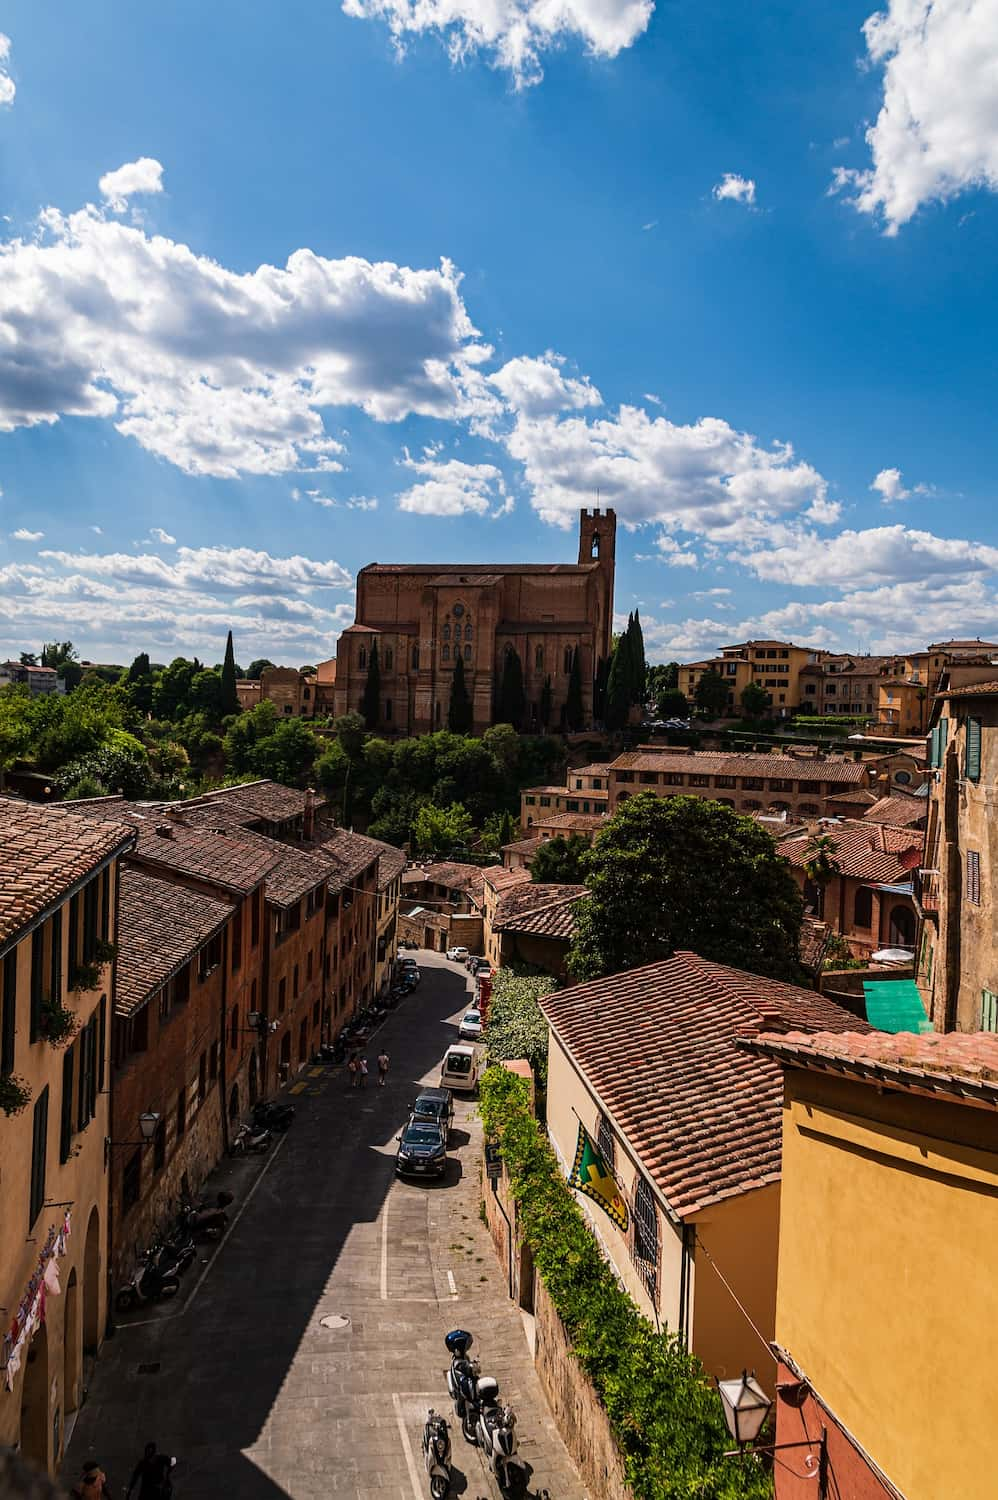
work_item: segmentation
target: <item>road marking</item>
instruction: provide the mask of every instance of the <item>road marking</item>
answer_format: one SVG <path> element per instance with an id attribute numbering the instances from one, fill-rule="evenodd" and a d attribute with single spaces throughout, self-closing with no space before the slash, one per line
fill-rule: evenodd
<path id="1" fill-rule="evenodd" d="M 423 1500 L 420 1476 L 403 1416 L 401 1399 L 399 1393 L 393 1393 L 392 1399 L 401 1442 L 415 1500 Z"/>
<path id="2" fill-rule="evenodd" d="M 304 1082 L 298 1082 L 289 1089 L 289 1093 L 294 1094 L 300 1094 L 305 1091 L 306 1085 Z"/>
<path id="3" fill-rule="evenodd" d="M 458 1293 L 453 1271 L 447 1270 L 447 1276 L 451 1298 L 457 1297 Z"/>
<path id="4" fill-rule="evenodd" d="M 390 1199 L 386 1197 L 382 1216 L 381 1259 L 380 1280 L 380 1292 L 381 1300 L 388 1300 L 388 1208 Z"/>

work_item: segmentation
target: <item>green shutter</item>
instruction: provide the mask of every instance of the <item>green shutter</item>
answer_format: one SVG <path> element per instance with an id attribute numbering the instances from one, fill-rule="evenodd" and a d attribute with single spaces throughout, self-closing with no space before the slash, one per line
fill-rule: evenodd
<path id="1" fill-rule="evenodd" d="M 941 766 L 944 760 L 948 742 L 948 718 L 942 716 L 939 721 L 939 763 Z"/>
<path id="2" fill-rule="evenodd" d="M 966 779 L 976 782 L 980 780 L 981 762 L 981 719 L 976 717 L 968 717 L 965 722 L 964 774 Z"/>
<path id="3" fill-rule="evenodd" d="M 933 727 L 930 735 L 929 758 L 929 764 L 930 768 L 938 768 L 940 764 L 940 741 L 939 724 Z"/>
<path id="4" fill-rule="evenodd" d="M 998 1032 L 998 995 L 987 989 L 982 989 L 981 1016 L 981 1030 L 989 1032 Z"/>

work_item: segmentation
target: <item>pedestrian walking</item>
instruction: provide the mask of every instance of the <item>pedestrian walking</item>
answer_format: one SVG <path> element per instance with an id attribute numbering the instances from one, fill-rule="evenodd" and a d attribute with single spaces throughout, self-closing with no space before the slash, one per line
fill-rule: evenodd
<path id="1" fill-rule="evenodd" d="M 367 1059 L 363 1057 L 359 1059 L 358 1069 L 359 1073 L 359 1085 L 362 1090 L 365 1087 L 369 1069 Z"/>
<path id="2" fill-rule="evenodd" d="M 355 1088 L 359 1085 L 360 1075 L 359 1064 L 357 1056 L 353 1054 L 348 1063 L 348 1070 L 350 1074 L 350 1087 Z"/>
<path id="3" fill-rule="evenodd" d="M 99 1463 L 92 1460 L 83 1465 L 82 1476 L 78 1484 L 71 1493 L 75 1500 L 103 1500 L 111 1495 L 110 1485 L 106 1475 Z"/>
<path id="4" fill-rule="evenodd" d="M 130 1500 L 133 1488 L 139 1484 L 138 1500 L 169 1500 L 173 1493 L 171 1472 L 177 1460 L 166 1454 L 159 1453 L 154 1441 L 146 1444 L 143 1456 L 138 1462 L 125 1491 L 126 1500 Z"/>
<path id="5" fill-rule="evenodd" d="M 382 1049 L 378 1056 L 377 1060 L 379 1077 L 379 1087 L 385 1087 L 390 1064 L 390 1058 L 386 1050 Z"/>

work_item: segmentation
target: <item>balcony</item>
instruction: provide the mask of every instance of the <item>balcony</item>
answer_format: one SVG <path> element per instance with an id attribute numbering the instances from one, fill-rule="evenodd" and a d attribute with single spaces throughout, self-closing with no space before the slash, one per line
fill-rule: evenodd
<path id="1" fill-rule="evenodd" d="M 940 872 L 934 869 L 921 869 L 916 872 L 915 889 L 915 895 L 918 902 L 924 912 L 939 912 L 942 884 Z"/>

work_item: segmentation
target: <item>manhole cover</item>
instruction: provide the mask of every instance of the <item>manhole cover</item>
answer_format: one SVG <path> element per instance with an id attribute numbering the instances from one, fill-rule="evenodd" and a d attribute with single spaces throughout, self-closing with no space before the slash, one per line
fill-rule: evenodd
<path id="1" fill-rule="evenodd" d="M 334 1330 L 341 1330 L 347 1328 L 350 1324 L 350 1317 L 343 1315 L 327 1315 L 320 1319 L 320 1326 L 327 1329 Z"/>

